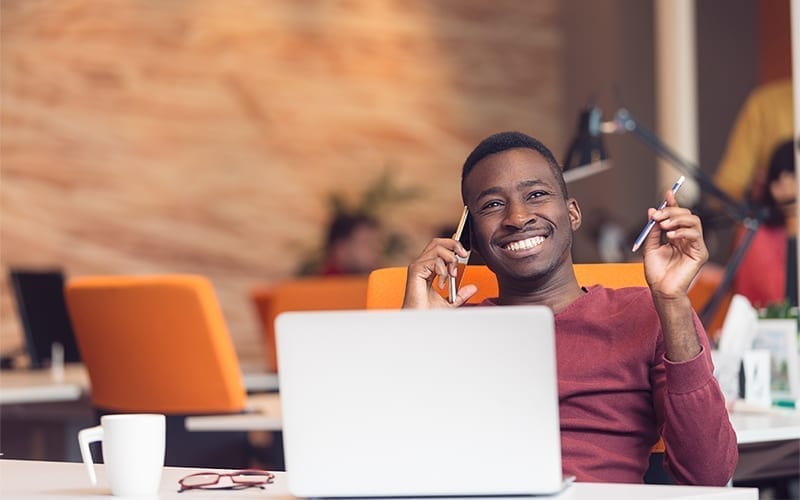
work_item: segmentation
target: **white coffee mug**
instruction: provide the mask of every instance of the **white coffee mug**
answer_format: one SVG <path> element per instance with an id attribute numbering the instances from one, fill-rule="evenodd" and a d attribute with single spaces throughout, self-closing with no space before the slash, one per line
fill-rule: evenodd
<path id="1" fill-rule="evenodd" d="M 165 434 L 166 420 L 163 414 L 117 414 L 101 416 L 101 425 L 79 431 L 78 438 L 82 458 L 87 467 L 90 480 L 93 485 L 98 484 L 89 446 L 91 442 L 101 441 L 106 474 L 113 496 L 154 496 L 158 493 L 165 455 Z"/>

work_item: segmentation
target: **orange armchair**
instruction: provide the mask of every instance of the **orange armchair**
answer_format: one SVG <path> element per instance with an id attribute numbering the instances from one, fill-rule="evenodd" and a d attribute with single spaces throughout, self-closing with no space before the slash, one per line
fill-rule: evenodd
<path id="1" fill-rule="evenodd" d="M 211 284 L 202 276 L 97 276 L 72 279 L 67 283 L 65 291 L 69 312 L 82 358 L 90 375 L 92 404 L 104 410 L 124 412 L 154 412 L 170 414 L 192 414 L 238 412 L 244 409 L 246 395 L 236 354 Z"/>
<path id="2" fill-rule="evenodd" d="M 271 287 L 257 287 L 251 293 L 251 299 L 260 320 L 264 340 L 267 371 L 278 372 L 275 344 L 274 322 L 278 314 L 285 311 L 361 309 L 366 307 L 367 276 L 323 276 L 292 279 L 277 284 Z"/>
<path id="3" fill-rule="evenodd" d="M 574 269 L 579 283 L 583 286 L 598 284 L 611 288 L 616 288 L 630 286 L 647 286 L 642 263 L 602 263 L 600 264 L 575 264 Z M 387 309 L 400 308 L 402 305 L 407 275 L 407 267 L 391 267 L 375 270 L 369 275 L 366 307 L 370 309 L 381 308 Z M 479 291 L 467 302 L 472 303 L 479 303 L 487 298 L 496 297 L 498 293 L 498 287 L 496 278 L 493 272 L 484 265 L 473 265 L 467 266 L 461 284 L 476 284 Z"/>
<path id="4" fill-rule="evenodd" d="M 249 464 L 250 449 L 246 432 L 188 432 L 185 427 L 185 416 L 195 414 L 239 413 L 245 409 L 246 393 L 237 357 L 211 283 L 203 277 L 184 275 L 162 275 L 158 276 L 97 276 L 72 279 L 65 286 L 65 295 L 78 346 L 90 378 L 92 401 L 99 415 L 110 413 L 154 412 L 167 414 L 166 465 L 227 468 L 243 468 Z"/>

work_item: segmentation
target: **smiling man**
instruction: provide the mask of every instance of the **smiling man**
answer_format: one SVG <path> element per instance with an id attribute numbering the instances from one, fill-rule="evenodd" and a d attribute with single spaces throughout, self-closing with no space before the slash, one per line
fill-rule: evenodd
<path id="1" fill-rule="evenodd" d="M 569 198 L 560 167 L 549 150 L 537 140 L 517 132 L 506 132 L 487 137 L 468 157 L 462 170 L 462 199 L 470 211 L 471 244 L 498 278 L 499 296 L 481 305 L 547 305 L 555 314 L 563 473 L 576 476 L 579 481 L 642 482 L 652 445 L 661 437 L 665 445 L 664 466 L 676 482 L 686 484 L 724 485 L 732 476 L 738 457 L 736 437 L 728 419 L 723 396 L 713 376 L 713 369 L 706 335 L 686 295 L 690 283 L 708 257 L 699 218 L 677 204 L 671 192 L 667 192 L 667 207 L 660 211 L 651 208 L 647 215 L 657 223 L 643 245 L 645 274 L 649 286 L 613 290 L 598 286 L 582 289 L 574 274 L 571 253 L 573 234 L 581 225 L 581 212 L 576 199 Z M 467 251 L 454 239 L 435 238 L 409 267 L 404 308 L 461 307 L 476 291 L 475 285 L 464 285 L 451 305 L 434 288 L 457 270 L 456 256 L 467 257 Z"/>

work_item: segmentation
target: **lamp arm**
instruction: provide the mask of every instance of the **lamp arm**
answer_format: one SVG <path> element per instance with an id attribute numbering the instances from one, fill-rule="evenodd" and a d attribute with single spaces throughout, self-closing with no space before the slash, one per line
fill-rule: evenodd
<path id="1" fill-rule="evenodd" d="M 757 219 L 751 218 L 746 218 L 743 223 L 746 230 L 742 239 L 731 256 L 725 268 L 721 282 L 715 291 L 699 313 L 702 324 L 709 327 L 722 303 L 725 296 L 729 289 L 745 255 L 753 240 L 760 223 Z"/>
<path id="2" fill-rule="evenodd" d="M 725 205 L 736 220 L 742 222 L 751 217 L 753 211 L 747 203 L 739 203 L 719 188 L 703 170 L 681 157 L 652 132 L 638 123 L 632 118 L 627 110 L 623 108 L 617 111 L 611 126 L 602 127 L 604 132 L 623 133 L 632 133 L 657 153 L 671 162 L 685 174 L 696 180 L 702 190 L 717 198 Z"/>
<path id="3" fill-rule="evenodd" d="M 599 131 L 603 133 L 632 133 L 644 143 L 657 153 L 671 162 L 684 173 L 697 181 L 701 189 L 720 200 L 726 207 L 731 215 L 739 222 L 743 224 L 746 230 L 744 236 L 734 251 L 725 268 L 722 280 L 712 296 L 699 314 L 701 321 L 706 327 L 710 325 L 724 297 L 732 284 L 739 267 L 764 217 L 764 210 L 756 210 L 747 202 L 739 203 L 717 186 L 705 172 L 679 155 L 657 137 L 654 133 L 638 124 L 630 115 L 628 111 L 624 108 L 617 111 L 613 121 L 600 124 Z"/>

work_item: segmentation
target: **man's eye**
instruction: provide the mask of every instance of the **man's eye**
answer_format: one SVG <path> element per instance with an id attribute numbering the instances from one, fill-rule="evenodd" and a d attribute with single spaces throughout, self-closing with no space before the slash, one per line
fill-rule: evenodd
<path id="1" fill-rule="evenodd" d="M 490 209 L 495 208 L 502 205 L 503 204 L 499 201 L 495 200 L 487 203 L 482 206 L 482 209 Z"/>
<path id="2" fill-rule="evenodd" d="M 550 194 L 548 192 L 540 190 L 539 190 L 532 192 L 529 196 L 529 198 L 539 198 L 548 194 Z"/>

